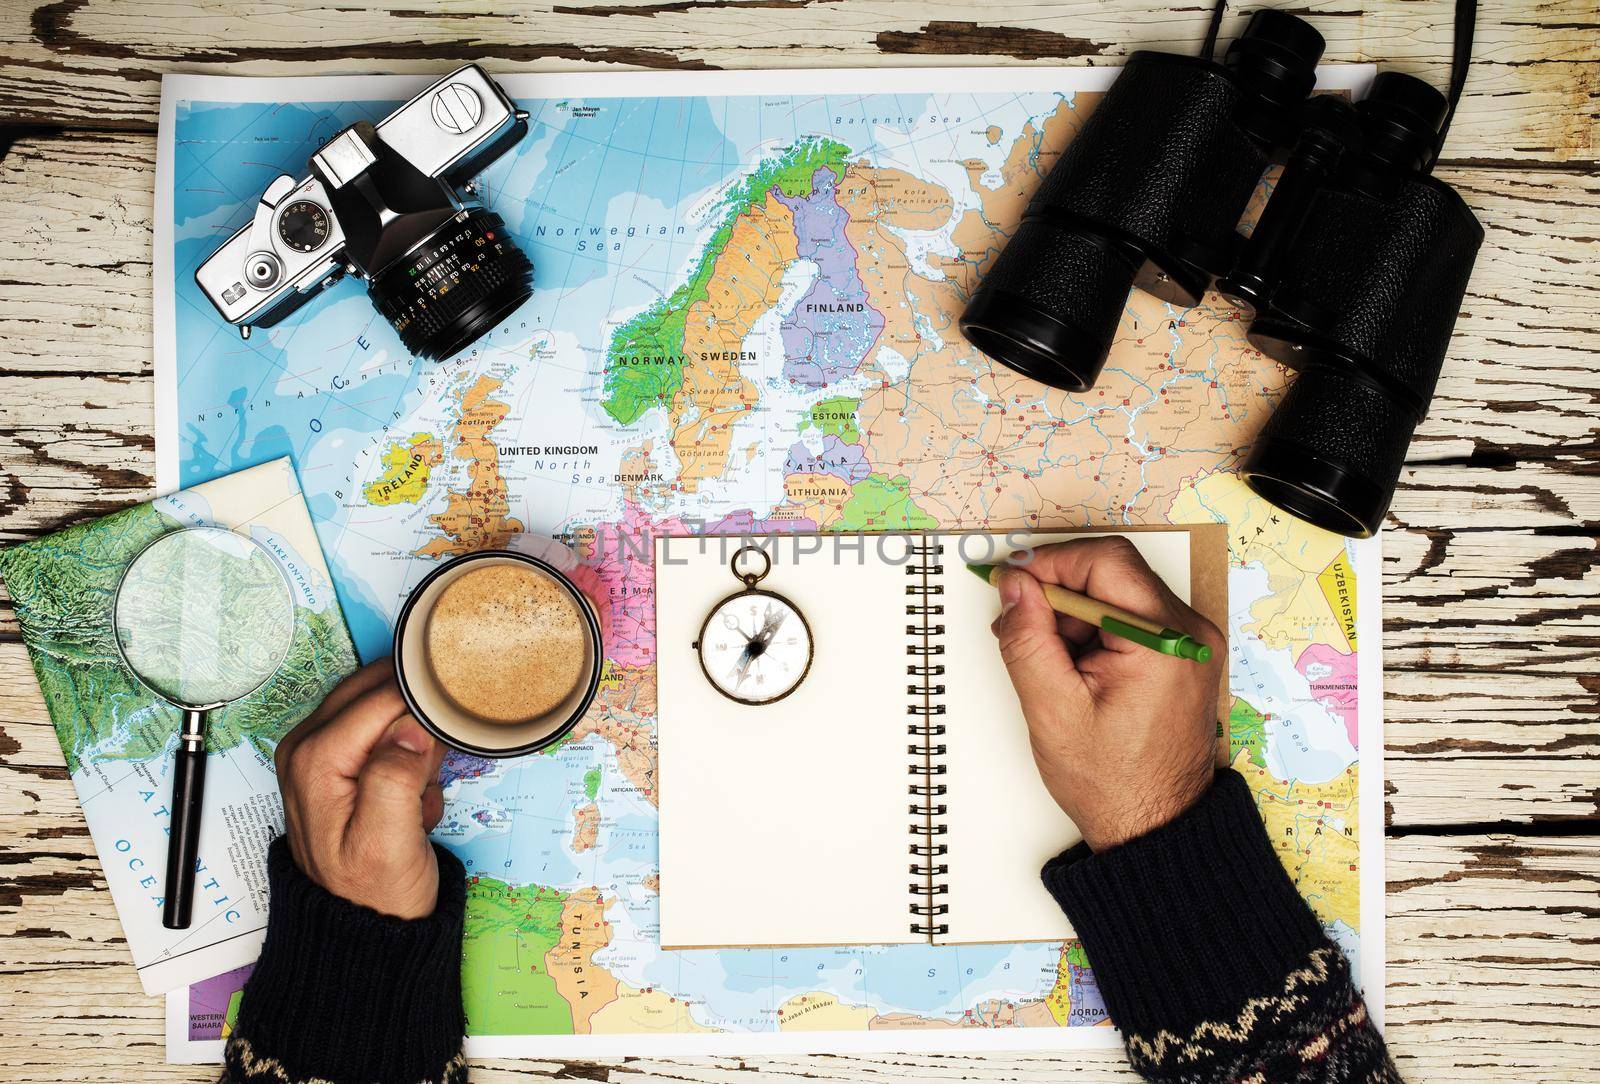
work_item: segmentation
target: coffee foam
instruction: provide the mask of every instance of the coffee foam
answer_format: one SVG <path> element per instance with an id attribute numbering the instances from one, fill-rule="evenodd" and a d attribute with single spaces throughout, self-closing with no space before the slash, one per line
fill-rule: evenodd
<path id="1" fill-rule="evenodd" d="M 466 571 L 447 584 L 439 595 L 428 618 L 426 634 L 429 667 L 441 691 L 462 711 L 493 724 L 521 724 L 548 714 L 570 697 L 586 675 L 589 640 L 586 626 L 573 598 L 564 588 L 538 570 L 523 564 L 491 564 Z"/>

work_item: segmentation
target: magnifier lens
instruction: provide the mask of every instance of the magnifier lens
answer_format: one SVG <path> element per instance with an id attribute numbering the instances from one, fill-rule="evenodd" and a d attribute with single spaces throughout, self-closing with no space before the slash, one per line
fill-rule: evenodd
<path id="1" fill-rule="evenodd" d="M 277 562 L 254 540 L 219 529 L 187 529 L 164 536 L 144 549 L 122 578 L 115 607 L 115 633 L 124 657 L 136 676 L 164 699 L 183 708 L 221 705 L 251 694 L 275 673 L 287 654 L 294 627 L 293 603 L 286 580 Z"/>

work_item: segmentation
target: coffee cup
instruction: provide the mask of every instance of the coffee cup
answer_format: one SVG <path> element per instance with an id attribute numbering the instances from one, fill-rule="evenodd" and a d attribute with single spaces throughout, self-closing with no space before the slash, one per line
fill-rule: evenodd
<path id="1" fill-rule="evenodd" d="M 430 572 L 409 595 L 396 621 L 393 656 L 401 694 L 419 722 L 445 744 L 469 753 L 492 758 L 514 757 L 546 748 L 567 736 L 591 704 L 598 688 L 603 662 L 601 629 L 592 604 L 572 582 L 550 563 L 524 553 L 486 550 L 454 559 Z"/>

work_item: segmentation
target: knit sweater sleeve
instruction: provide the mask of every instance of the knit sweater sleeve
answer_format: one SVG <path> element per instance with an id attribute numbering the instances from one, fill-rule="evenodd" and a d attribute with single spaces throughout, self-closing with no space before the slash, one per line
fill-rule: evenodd
<path id="1" fill-rule="evenodd" d="M 344 901 L 315 884 L 296 867 L 283 837 L 269 849 L 270 912 L 263 951 L 244 990 L 236 1026 L 226 1046 L 227 1084 L 372 1084 L 465 1084 L 466 1076 L 460 972 L 466 872 L 458 860 L 437 846 L 441 888 L 435 913 L 423 919 L 402 920 Z"/>
<path id="2" fill-rule="evenodd" d="M 1352 981 L 1347 961 L 1301 898 L 1276 855 L 1243 777 L 1224 769 L 1203 799 L 1174 822 L 1103 853 L 1076 846 L 1046 865 L 1042 877 L 1080 937 L 1113 1021 L 1122 1030 L 1133 1066 L 1147 1080 L 1163 1082 L 1397 1082 L 1399 1077 Z"/>

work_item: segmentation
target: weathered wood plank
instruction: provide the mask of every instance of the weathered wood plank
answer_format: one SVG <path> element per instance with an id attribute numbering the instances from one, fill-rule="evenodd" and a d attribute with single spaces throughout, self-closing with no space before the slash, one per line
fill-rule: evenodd
<path id="1" fill-rule="evenodd" d="M 151 241 L 153 222 L 154 141 L 80 134 L 72 137 L 18 142 L 0 162 L 0 204 L 11 223 L 0 237 L 0 281 L 6 282 L 5 301 L 0 306 L 0 371 L 147 374 L 151 373 Z"/>
<path id="2" fill-rule="evenodd" d="M 1506 835 L 1448 838 L 1406 837 L 1388 840 L 1387 984 L 1391 1040 L 1407 1080 L 1585 1078 L 1593 1069 L 1600 1017 L 1600 945 L 1592 936 L 1600 878 L 1600 839 L 1529 840 Z M 1557 1066 L 1544 1063 L 1551 1055 L 1561 1059 Z"/>
<path id="3" fill-rule="evenodd" d="M 161 73 L 182 70 L 264 75 L 439 71 L 443 65 L 475 59 L 498 71 L 592 68 L 774 68 L 983 63 L 1118 64 L 1135 48 L 1192 50 L 1203 36 L 1208 3 L 1174 7 L 1154 0 L 1126 0 L 1114 6 L 1087 0 L 1047 4 L 964 0 L 909 5 L 885 0 L 718 0 L 708 3 L 625 2 L 503 5 L 492 0 L 420 1 L 404 10 L 365 0 L 315 10 L 261 0 L 205 0 L 180 7 L 164 0 L 57 0 L 46 3 L 11 3 L 0 12 L 0 122 L 150 129 L 154 125 Z M 1496 0 L 1482 4 L 1472 77 L 1448 148 L 1452 159 L 1594 162 L 1594 105 L 1600 86 L 1600 48 L 1588 0 Z M 1301 7 L 1328 39 L 1328 60 L 1385 62 L 1444 87 L 1449 72 L 1451 4 L 1446 0 L 1423 2 L 1317 0 Z M 1228 20 L 1225 37 L 1243 24 L 1237 13 Z"/>
<path id="4" fill-rule="evenodd" d="M 1390 1041 L 1408 1079 L 1591 1080 L 1600 1042 L 1599 836 L 1548 839 L 1483 834 L 1430 838 L 1426 825 L 1600 820 L 1599 652 L 1600 378 L 1592 359 L 1600 340 L 1600 181 L 1594 176 L 1600 44 L 1590 0 L 1485 2 L 1475 64 L 1443 176 L 1461 189 L 1490 230 L 1432 415 L 1419 433 L 1384 543 L 1388 819 L 1403 833 L 1388 842 Z M 864 64 L 1117 63 L 1133 48 L 1189 48 L 1200 34 L 1204 4 L 1176 10 L 1149 0 L 1117 4 L 754 0 L 503 6 L 488 0 L 425 1 L 397 11 L 367 0 L 315 12 L 258 1 L 65 0 L 0 8 L 0 122 L 131 131 L 23 140 L 0 166 L 0 544 L 148 497 L 153 465 L 149 292 L 153 146 L 152 130 L 161 71 L 269 74 L 439 70 L 448 63 L 481 58 L 495 71 L 620 67 L 792 67 Z M 213 1069 L 163 1066 L 161 1001 L 140 995 L 91 844 L 19 644 L 0 642 L 0 1061 L 14 1081 L 215 1080 Z M 1132 1079 L 1114 1053 L 1064 1060 L 1040 1056 L 706 1059 L 499 1063 L 474 1070 L 474 1080 L 775 1081 Z M 1347 4 L 1316 0 L 1306 10 L 1328 37 L 1330 60 L 1380 59 L 1443 86 L 1449 41 L 1449 0 Z M 0 641 L 16 633 L 0 598 Z"/>

